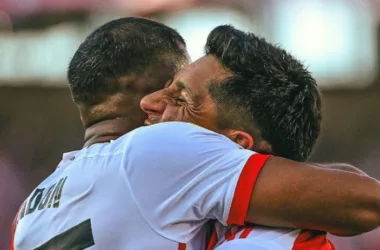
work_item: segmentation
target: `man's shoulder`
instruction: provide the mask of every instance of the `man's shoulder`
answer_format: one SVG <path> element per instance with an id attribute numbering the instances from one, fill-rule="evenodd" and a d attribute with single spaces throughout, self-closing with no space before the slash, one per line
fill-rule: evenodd
<path id="1" fill-rule="evenodd" d="M 144 126 L 136 129 L 131 132 L 134 133 L 153 133 L 157 132 L 161 133 L 163 132 L 180 133 L 185 134 L 183 133 L 190 132 L 200 132 L 212 134 L 218 134 L 212 131 L 192 123 L 177 121 L 170 121 L 168 122 L 164 122 L 148 126 Z"/>
<path id="2" fill-rule="evenodd" d="M 121 141 L 128 142 L 135 144 L 139 142 L 144 143 L 151 142 L 155 141 L 156 143 L 161 142 L 163 144 L 167 144 L 171 141 L 174 142 L 181 141 L 185 143 L 194 140 L 194 143 L 209 141 L 214 139 L 215 140 L 229 144 L 235 144 L 225 136 L 191 123 L 185 122 L 172 121 L 170 122 L 165 122 L 148 126 L 140 127 L 126 134 L 118 139 L 117 141 Z"/>

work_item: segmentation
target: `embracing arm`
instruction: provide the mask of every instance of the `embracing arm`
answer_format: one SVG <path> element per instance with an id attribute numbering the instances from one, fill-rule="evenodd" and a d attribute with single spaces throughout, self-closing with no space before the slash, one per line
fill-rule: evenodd
<path id="1" fill-rule="evenodd" d="M 192 225 L 188 232 L 194 232 L 205 223 L 205 219 L 215 219 L 225 225 L 245 225 L 243 221 L 275 227 L 292 227 L 327 231 L 334 234 L 344 236 L 359 234 L 377 228 L 380 223 L 380 183 L 374 179 L 364 175 L 314 166 L 310 164 L 296 162 L 282 158 L 257 154 L 251 151 L 242 149 L 225 137 L 199 127 L 187 123 L 169 122 L 139 129 L 124 138 L 126 142 L 124 152 L 122 171 L 123 175 L 131 189 L 142 213 L 155 229 L 163 231 L 167 237 L 180 242 L 185 234 L 177 235 L 190 220 Z"/>
<path id="2" fill-rule="evenodd" d="M 380 182 L 361 173 L 351 173 L 355 169 L 338 166 L 319 167 L 306 163 L 301 163 L 274 156 L 267 160 L 256 181 L 252 194 L 246 220 L 247 222 L 279 227 L 292 227 L 327 231 L 333 234 L 341 236 L 350 236 L 360 234 L 374 229 L 380 226 Z"/>
<path id="3" fill-rule="evenodd" d="M 367 176 L 368 176 L 365 172 L 349 164 L 345 163 L 323 163 L 325 164 L 317 163 L 309 163 L 317 167 L 325 168 L 328 169 L 332 169 L 336 170 L 345 171 L 362 175 Z"/>

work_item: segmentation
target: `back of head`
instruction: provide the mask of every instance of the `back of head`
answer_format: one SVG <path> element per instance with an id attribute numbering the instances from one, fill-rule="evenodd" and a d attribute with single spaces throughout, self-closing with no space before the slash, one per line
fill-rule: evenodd
<path id="1" fill-rule="evenodd" d="M 176 31 L 158 22 L 142 18 L 128 17 L 109 22 L 92 32 L 80 46 L 71 60 L 68 71 L 68 80 L 73 99 L 79 107 L 84 125 L 87 127 L 99 120 L 112 116 L 113 108 L 126 104 L 131 106 L 130 112 L 139 112 L 139 103 L 142 96 L 163 87 L 166 81 L 174 76 L 184 63 L 188 63 L 188 57 L 184 40 Z"/>
<path id="2" fill-rule="evenodd" d="M 231 72 L 232 76 L 226 79 L 220 84 L 210 84 L 210 93 L 218 104 L 220 127 L 241 129 L 254 135 L 255 144 L 265 140 L 270 144 L 272 153 L 278 156 L 289 158 L 298 161 L 306 160 L 315 144 L 320 132 L 321 114 L 321 101 L 319 92 L 315 81 L 304 65 L 278 46 L 273 45 L 251 33 L 247 33 L 237 30 L 231 26 L 226 25 L 215 28 L 209 35 L 205 49 L 207 54 L 215 56 L 223 66 Z"/>

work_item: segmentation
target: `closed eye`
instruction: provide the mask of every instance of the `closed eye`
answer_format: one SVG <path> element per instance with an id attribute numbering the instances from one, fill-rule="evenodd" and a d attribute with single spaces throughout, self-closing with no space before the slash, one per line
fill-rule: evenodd
<path id="1" fill-rule="evenodd" d="M 175 101 L 176 105 L 183 105 L 186 101 L 184 99 L 177 97 L 173 97 L 174 101 Z"/>

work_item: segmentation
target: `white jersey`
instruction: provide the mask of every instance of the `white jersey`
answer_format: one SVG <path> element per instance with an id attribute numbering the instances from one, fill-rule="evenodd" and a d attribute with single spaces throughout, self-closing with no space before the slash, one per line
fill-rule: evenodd
<path id="1" fill-rule="evenodd" d="M 209 219 L 214 219 L 225 225 L 234 224 L 243 225 L 253 187 L 259 172 L 268 157 L 243 149 L 225 137 L 192 124 L 177 122 L 169 122 L 137 129 L 109 143 L 96 144 L 81 150 L 65 154 L 57 169 L 36 188 L 24 202 L 16 217 L 11 249 L 20 250 L 46 250 L 105 249 L 150 250 L 154 249 L 179 250 L 206 249 L 206 233 L 204 225 Z"/>
<path id="2" fill-rule="evenodd" d="M 215 225 L 215 230 L 210 243 L 209 249 L 220 250 L 298 250 L 333 250 L 335 249 L 332 243 L 326 238 L 326 232 L 295 229 L 279 229 L 255 225 L 250 227 L 239 227 L 235 226 L 228 228 L 218 223 Z"/>

